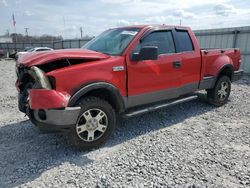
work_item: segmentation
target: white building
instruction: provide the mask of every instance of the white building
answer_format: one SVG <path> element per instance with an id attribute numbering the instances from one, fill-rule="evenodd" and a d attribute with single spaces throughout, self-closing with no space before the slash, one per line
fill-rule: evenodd
<path id="1" fill-rule="evenodd" d="M 0 36 L 0 43 L 12 43 L 13 42 L 11 37 L 4 36 Z"/>

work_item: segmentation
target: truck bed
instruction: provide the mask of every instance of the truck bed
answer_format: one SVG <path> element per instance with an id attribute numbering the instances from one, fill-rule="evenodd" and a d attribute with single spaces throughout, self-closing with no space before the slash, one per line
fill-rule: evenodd
<path id="1" fill-rule="evenodd" d="M 237 48 L 217 49 L 212 49 L 208 48 L 210 49 L 201 49 L 202 68 L 201 71 L 201 80 L 203 77 L 210 76 L 216 76 L 215 73 L 217 73 L 218 68 L 222 68 L 223 64 L 224 66 L 223 62 L 230 62 L 234 71 L 238 70 L 240 67 L 240 60 L 241 62 L 240 55 L 240 50 Z"/>

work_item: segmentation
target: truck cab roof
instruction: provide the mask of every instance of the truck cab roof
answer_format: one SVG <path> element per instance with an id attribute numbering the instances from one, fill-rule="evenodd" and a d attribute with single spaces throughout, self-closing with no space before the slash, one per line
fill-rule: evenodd
<path id="1" fill-rule="evenodd" d="M 144 29 L 149 28 L 164 29 L 174 29 L 172 28 L 187 30 L 192 29 L 189 27 L 185 26 L 173 25 L 157 24 L 151 24 L 147 25 L 135 25 L 120 27 L 118 28 L 137 28 Z"/>

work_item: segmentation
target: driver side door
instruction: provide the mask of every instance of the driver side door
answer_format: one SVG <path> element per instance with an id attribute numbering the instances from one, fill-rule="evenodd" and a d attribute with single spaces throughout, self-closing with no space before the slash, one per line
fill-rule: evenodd
<path id="1" fill-rule="evenodd" d="M 128 107 L 132 107 L 159 101 L 172 98 L 178 97 L 178 93 L 175 89 L 181 86 L 180 78 L 181 76 L 181 72 L 180 68 L 176 67 L 175 63 L 181 60 L 179 56 L 176 55 L 176 50 L 171 30 L 162 30 L 158 31 L 155 31 L 149 34 L 140 41 L 131 53 L 139 52 L 142 47 L 149 46 L 153 46 L 158 47 L 158 60 L 151 60 L 133 61 L 129 57 L 127 62 L 128 80 L 127 86 L 128 90 L 128 102 L 127 100 Z"/>

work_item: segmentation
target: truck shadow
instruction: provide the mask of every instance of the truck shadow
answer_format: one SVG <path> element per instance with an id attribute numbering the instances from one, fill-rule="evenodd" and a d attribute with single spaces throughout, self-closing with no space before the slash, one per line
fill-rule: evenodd
<path id="1" fill-rule="evenodd" d="M 189 118 L 194 116 L 198 116 L 214 109 L 215 108 L 205 103 L 201 99 L 189 102 L 147 114 L 129 119 L 123 119 L 117 128 L 113 137 L 100 149 L 93 151 L 77 151 L 71 148 L 66 141 L 65 137 L 61 134 L 41 134 L 28 120 L 6 125 L 0 128 L 0 149 L 1 153 L 0 162 L 0 187 L 14 187 L 32 181 L 41 176 L 43 172 L 66 163 L 73 164 L 84 169 L 85 165 L 90 163 L 103 157 L 103 153 L 102 150 L 116 149 L 122 143 L 139 136 L 161 129 L 172 126 Z M 113 153 L 104 152 L 109 156 Z"/>

